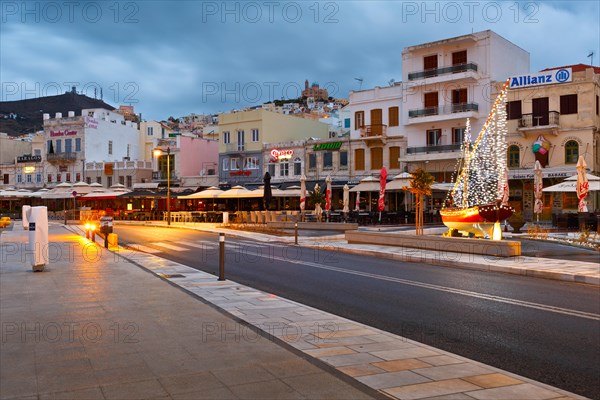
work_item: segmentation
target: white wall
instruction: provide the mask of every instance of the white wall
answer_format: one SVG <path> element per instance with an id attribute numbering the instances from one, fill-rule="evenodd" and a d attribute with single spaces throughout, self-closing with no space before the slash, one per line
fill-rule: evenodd
<path id="1" fill-rule="evenodd" d="M 86 125 L 83 145 L 85 153 L 85 158 L 87 162 L 94 161 L 121 161 L 125 157 L 129 156 L 131 160 L 139 160 L 144 158 L 140 151 L 140 132 L 137 128 L 137 124 L 125 120 L 123 116 L 114 112 L 102 109 L 91 109 L 89 110 L 82 110 L 82 114 L 86 120 Z M 109 141 L 112 141 L 112 154 L 108 154 Z M 94 118 L 88 117 L 88 112 L 94 112 Z M 127 148 L 129 144 L 129 154 L 127 154 Z"/>
<path id="2" fill-rule="evenodd" d="M 386 136 L 402 136 L 402 126 L 392 127 L 389 126 L 389 120 L 388 107 L 399 107 L 399 119 L 401 124 L 403 110 L 402 93 L 403 89 L 401 84 L 397 84 L 389 87 L 376 87 L 372 89 L 359 91 L 351 91 L 349 95 L 349 101 L 348 110 L 350 114 L 351 124 L 351 138 L 356 139 L 360 138 L 360 129 L 355 129 L 354 116 L 356 111 L 364 111 L 365 118 L 364 125 L 371 125 L 370 111 L 374 109 L 382 109 L 382 123 L 388 126 Z"/>

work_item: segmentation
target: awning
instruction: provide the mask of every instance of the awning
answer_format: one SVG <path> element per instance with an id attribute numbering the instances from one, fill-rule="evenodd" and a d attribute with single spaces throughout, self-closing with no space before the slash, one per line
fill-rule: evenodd
<path id="1" fill-rule="evenodd" d="M 230 189 L 222 193 L 217 196 L 219 198 L 245 198 L 262 197 L 256 195 L 255 191 L 249 190 L 241 186 L 235 186 Z"/>
<path id="2" fill-rule="evenodd" d="M 380 186 L 379 179 L 372 177 L 367 177 L 363 179 L 362 179 L 359 184 L 350 189 L 351 192 L 364 192 L 377 191 L 377 193 L 380 189 Z"/>
<path id="3" fill-rule="evenodd" d="M 212 199 L 217 198 L 218 195 L 223 193 L 224 191 L 221 190 L 216 187 L 211 187 L 207 189 L 200 192 L 195 193 L 188 195 L 181 196 L 177 196 L 178 199 Z"/>
<path id="4" fill-rule="evenodd" d="M 133 186 L 133 190 L 142 189 L 154 189 L 154 190 L 158 189 L 159 183 L 157 182 L 148 182 L 144 183 L 134 183 Z"/>
<path id="5" fill-rule="evenodd" d="M 394 177 L 392 181 L 388 182 L 386 185 L 386 191 L 399 191 L 403 190 L 403 187 L 410 187 L 410 183 L 412 179 L 412 175 L 406 172 L 404 172 Z"/>
<path id="6" fill-rule="evenodd" d="M 562 182 L 553 186 L 547 187 L 542 190 L 544 192 L 576 192 L 577 182 L 577 176 L 575 175 L 566 179 Z M 600 191 L 600 177 L 595 176 L 590 174 L 586 174 L 588 180 L 589 186 L 589 191 Z"/>

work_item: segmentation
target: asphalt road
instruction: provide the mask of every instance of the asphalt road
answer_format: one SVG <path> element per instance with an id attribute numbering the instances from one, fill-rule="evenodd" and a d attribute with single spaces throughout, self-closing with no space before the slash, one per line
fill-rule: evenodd
<path id="1" fill-rule="evenodd" d="M 226 278 L 342 316 L 588 397 L 600 399 L 600 376 L 597 369 L 600 356 L 600 294 L 597 287 L 504 274 L 439 267 L 424 264 L 406 263 L 357 255 L 298 247 L 275 242 L 262 243 L 228 237 L 226 244 Z M 218 269 L 217 234 L 166 228 L 116 226 L 121 244 L 141 245 L 160 256 L 216 275 Z M 565 254 L 571 259 L 591 256 L 584 250 L 559 245 L 539 246 L 539 253 Z"/>

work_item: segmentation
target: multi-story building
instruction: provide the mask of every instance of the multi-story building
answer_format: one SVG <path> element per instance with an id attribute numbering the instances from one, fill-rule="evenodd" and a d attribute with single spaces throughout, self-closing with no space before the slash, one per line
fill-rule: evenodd
<path id="1" fill-rule="evenodd" d="M 140 122 L 140 133 L 139 137 L 140 141 L 140 148 L 143 159 L 151 162 L 157 139 L 167 139 L 175 132 L 168 125 L 162 122 L 153 120 Z"/>
<path id="2" fill-rule="evenodd" d="M 123 115 L 104 109 L 84 109 L 79 117 L 71 110 L 66 118 L 60 113 L 56 113 L 55 118 L 51 119 L 49 114 L 44 114 L 44 150 L 41 156 L 46 163 L 44 181 L 48 187 L 62 182 L 95 181 L 108 187 L 121 182 L 130 188 L 134 182 L 141 182 L 151 177 L 151 165 L 144 163 L 140 165 L 134 161 L 143 161 L 140 153 L 138 125 L 126 120 Z M 101 172 L 96 167 L 99 163 L 103 164 Z M 90 175 L 87 174 L 87 167 L 90 167 Z M 121 169 L 117 163 L 124 164 Z"/>
<path id="3" fill-rule="evenodd" d="M 584 157 L 588 171 L 597 175 L 600 171 L 600 68 L 581 64 L 547 69 L 537 73 L 519 75 L 510 77 L 507 109 L 508 119 L 507 156 L 509 171 L 510 204 L 518 210 L 522 210 L 527 218 L 531 218 L 533 211 L 533 169 L 537 159 L 543 167 L 544 187 L 558 183 L 568 177 L 576 174 L 576 165 L 580 156 Z M 577 198 L 575 193 L 545 193 L 542 218 L 548 219 L 552 213 L 557 213 L 563 210 L 577 211 Z M 593 210 L 600 207 L 599 193 L 588 194 L 589 208 Z"/>
<path id="4" fill-rule="evenodd" d="M 42 161 L 43 137 L 39 134 L 26 139 L 20 138 L 13 138 L 6 135 L 0 136 L 0 188 L 14 187 L 18 189 L 26 188 L 29 189 L 41 188 L 43 185 L 43 179 L 44 165 Z"/>
<path id="5" fill-rule="evenodd" d="M 221 184 L 233 185 L 262 184 L 264 175 L 263 156 L 263 143 L 277 143 L 287 141 L 303 140 L 311 137 L 316 138 L 328 138 L 329 126 L 319 122 L 277 113 L 261 109 L 228 113 L 219 115 L 219 129 L 220 133 L 219 150 L 219 175 Z"/>
<path id="6" fill-rule="evenodd" d="M 464 135 L 467 117 L 470 121 L 473 137 L 479 133 L 490 111 L 494 98 L 492 94 L 496 82 L 504 82 L 508 77 L 528 73 L 529 69 L 529 53 L 494 32 L 488 30 L 447 39 L 408 47 L 403 50 L 402 55 L 403 104 L 401 116 L 402 130 L 408 141 L 408 147 L 401 157 L 401 161 L 407 165 L 409 170 L 419 167 L 424 167 L 435 176 L 438 182 L 449 182 L 460 153 L 460 147 Z M 374 123 L 368 121 L 364 124 Z"/>

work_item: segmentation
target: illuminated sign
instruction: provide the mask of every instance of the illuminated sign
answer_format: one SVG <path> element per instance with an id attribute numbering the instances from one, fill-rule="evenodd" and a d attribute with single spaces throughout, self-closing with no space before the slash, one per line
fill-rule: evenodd
<path id="1" fill-rule="evenodd" d="M 251 175 L 251 171 L 245 170 L 239 170 L 241 171 L 236 171 L 230 172 L 230 176 L 249 176 Z"/>
<path id="2" fill-rule="evenodd" d="M 40 162 L 43 160 L 42 159 L 40 155 L 23 155 L 25 156 L 21 156 L 17 157 L 17 163 L 32 162 Z"/>
<path id="3" fill-rule="evenodd" d="M 572 68 L 562 68 L 557 70 L 540 72 L 539 73 L 510 77 L 510 88 L 514 89 L 533 86 L 562 83 L 572 81 Z"/>
<path id="4" fill-rule="evenodd" d="M 27 174 L 34 173 L 36 168 L 33 166 L 27 166 L 23 168 L 23 173 Z"/>
<path id="5" fill-rule="evenodd" d="M 326 143 L 322 143 L 314 144 L 313 147 L 313 151 L 330 150 L 339 150 L 341 147 L 343 143 L 341 142 L 330 142 Z"/>
<path id="6" fill-rule="evenodd" d="M 281 150 L 277 149 L 272 149 L 270 153 L 271 157 L 276 160 L 288 160 L 293 156 L 294 152 L 294 150 L 290 149 Z"/>

